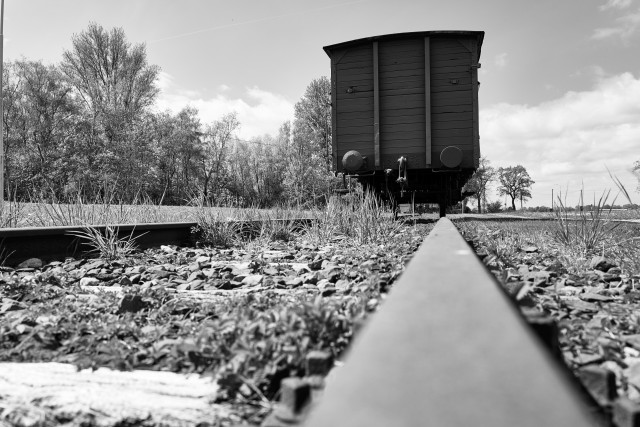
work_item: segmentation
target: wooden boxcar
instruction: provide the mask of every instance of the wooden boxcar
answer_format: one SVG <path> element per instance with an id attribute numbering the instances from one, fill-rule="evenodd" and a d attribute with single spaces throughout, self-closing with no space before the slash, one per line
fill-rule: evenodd
<path id="1" fill-rule="evenodd" d="M 462 199 L 461 189 L 478 166 L 480 154 L 478 116 L 478 67 L 484 31 L 427 31 L 386 35 L 355 40 L 323 47 L 331 60 L 333 163 L 336 171 L 356 177 L 367 187 L 398 202 L 414 200 L 423 203 L 439 203 L 442 216 L 446 206 Z"/>

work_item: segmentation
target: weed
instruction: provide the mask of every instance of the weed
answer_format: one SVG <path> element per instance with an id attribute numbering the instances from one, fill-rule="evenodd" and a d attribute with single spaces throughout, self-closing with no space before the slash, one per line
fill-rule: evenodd
<path id="1" fill-rule="evenodd" d="M 610 191 L 604 191 L 596 203 L 595 199 L 592 208 L 587 211 L 581 207 L 584 207 L 583 192 L 581 191 L 579 203 L 580 208 L 575 214 L 570 212 L 566 207 L 566 199 L 564 203 L 560 195 L 557 199 L 557 205 L 554 210 L 555 220 L 554 222 L 555 226 L 554 236 L 557 241 L 568 247 L 580 250 L 586 254 L 593 252 L 609 240 L 610 232 L 618 226 L 611 222 L 611 207 L 606 208 L 607 203 L 610 196 Z M 615 202 L 615 198 L 611 204 L 612 206 Z"/>
<path id="2" fill-rule="evenodd" d="M 365 191 L 361 193 L 355 192 L 341 198 L 336 196 L 329 198 L 327 205 L 324 209 L 313 213 L 311 216 L 313 220 L 305 229 L 305 233 L 308 239 L 316 244 L 325 244 L 338 236 L 342 236 L 353 239 L 355 243 L 362 244 L 385 241 L 400 230 L 402 224 L 394 220 L 392 212 L 373 193 Z"/>
<path id="3" fill-rule="evenodd" d="M 100 257 L 110 261 L 127 256 L 136 251 L 137 247 L 135 243 L 137 237 L 133 237 L 133 230 L 128 237 L 118 238 L 119 231 L 119 227 L 106 225 L 103 234 L 97 227 L 84 226 L 80 231 L 72 231 L 67 233 L 86 241 L 82 243 L 93 248 L 91 251 L 97 253 Z"/>
<path id="4" fill-rule="evenodd" d="M 195 217 L 198 224 L 194 232 L 198 236 L 198 240 L 213 247 L 226 248 L 231 247 L 237 244 L 241 241 L 242 224 L 237 221 L 231 221 L 226 212 L 218 207 L 208 206 L 202 204 L 195 206 L 196 210 Z"/>
<path id="5" fill-rule="evenodd" d="M 184 220 L 185 214 L 190 208 L 162 206 L 162 199 L 157 203 L 144 195 L 139 195 L 128 205 L 116 199 L 113 193 L 107 190 L 96 195 L 92 198 L 87 198 L 81 190 L 74 194 L 62 198 L 51 192 L 42 191 L 30 194 L 30 202 L 25 204 L 28 208 L 28 219 L 25 225 L 38 227 L 55 226 L 69 226 L 91 224 L 119 224 L 165 222 L 179 220 Z"/>
<path id="6" fill-rule="evenodd" d="M 23 216 L 24 204 L 12 200 L 8 200 L 3 202 L 0 206 L 0 228 L 12 228 L 17 227 L 20 221 Z"/>

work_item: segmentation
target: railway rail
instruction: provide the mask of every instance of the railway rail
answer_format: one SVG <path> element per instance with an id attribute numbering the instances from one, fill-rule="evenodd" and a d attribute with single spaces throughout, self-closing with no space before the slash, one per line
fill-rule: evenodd
<path id="1" fill-rule="evenodd" d="M 553 356 L 477 257 L 449 219 L 443 218 L 436 225 L 412 260 L 380 310 L 356 339 L 343 367 L 327 386 L 321 402 L 311 413 L 307 426 L 492 426 L 579 426 L 598 425 L 578 386 Z"/>
<path id="2" fill-rule="evenodd" d="M 44 261 L 61 260 L 67 257 L 87 256 L 90 249 L 85 245 L 86 241 L 76 234 L 82 232 L 87 227 L 77 226 L 56 226 L 52 227 L 13 228 L 0 229 L 0 247 L 4 252 L 0 254 L 3 258 L 5 265 L 15 265 L 30 258 L 38 258 Z M 141 249 L 146 249 L 163 245 L 174 245 L 183 246 L 196 243 L 198 222 L 172 222 L 170 223 L 154 223 L 103 225 L 90 226 L 103 234 L 108 226 L 115 232 L 118 238 L 133 238 L 137 247 Z M 249 229 L 259 227 L 260 220 L 236 221 L 242 228 Z M 312 221 L 308 217 L 289 220 L 273 220 L 284 222 L 293 222 L 299 225 Z"/>
<path id="3" fill-rule="evenodd" d="M 480 261 L 449 219 L 443 217 L 424 241 L 380 309 L 359 333 L 340 367 L 334 368 L 321 383 L 326 386 L 317 389 L 318 382 L 295 379 L 283 382 L 282 401 L 262 426 L 305 425 L 310 427 L 323 426 L 571 426 L 610 425 L 610 414 L 604 413 L 552 351 L 554 336 L 545 323 L 536 331 Z M 83 228 L 55 227 L 47 229 L 25 229 L 1 230 L 0 235 L 10 264 L 31 257 L 51 258 L 78 255 L 81 242 L 68 232 Z M 141 248 L 170 244 L 186 244 L 192 241 L 191 232 L 196 223 L 118 225 L 120 235 L 133 235 Z M 637 425 L 633 409 L 623 412 L 617 418 L 616 425 L 622 427 Z"/>

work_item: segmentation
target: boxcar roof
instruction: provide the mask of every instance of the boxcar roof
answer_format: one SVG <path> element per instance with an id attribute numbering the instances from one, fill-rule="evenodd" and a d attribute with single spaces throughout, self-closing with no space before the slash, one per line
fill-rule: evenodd
<path id="1" fill-rule="evenodd" d="M 332 50 L 359 45 L 364 43 L 376 41 L 383 41 L 397 39 L 414 38 L 418 37 L 447 36 L 474 36 L 477 38 L 478 48 L 478 58 L 479 58 L 484 35 L 484 31 L 467 31 L 444 30 L 440 31 L 433 31 L 411 32 L 399 33 L 375 36 L 352 40 L 323 47 L 326 53 L 330 56 Z"/>

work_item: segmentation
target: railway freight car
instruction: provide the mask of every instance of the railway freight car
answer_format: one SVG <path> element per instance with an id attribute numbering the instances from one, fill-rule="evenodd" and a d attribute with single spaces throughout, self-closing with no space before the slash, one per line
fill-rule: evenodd
<path id="1" fill-rule="evenodd" d="M 444 216 L 446 207 L 461 200 L 463 186 L 478 166 L 480 156 L 478 114 L 478 67 L 484 31 L 427 31 L 384 35 L 345 42 L 323 47 L 331 60 L 333 161 L 335 170 L 351 177 L 355 177 L 366 187 L 395 202 L 439 203 L 440 215 Z"/>

